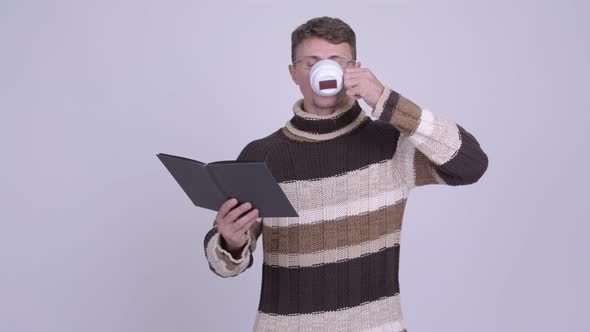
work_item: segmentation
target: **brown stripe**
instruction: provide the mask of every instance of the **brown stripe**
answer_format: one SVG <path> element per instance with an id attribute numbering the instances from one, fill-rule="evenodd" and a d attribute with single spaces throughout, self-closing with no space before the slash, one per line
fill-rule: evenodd
<path id="1" fill-rule="evenodd" d="M 415 148 L 414 160 L 415 176 L 415 185 L 420 186 L 430 184 L 436 184 L 437 180 L 433 173 L 433 167 L 432 163 L 422 152 Z"/>
<path id="2" fill-rule="evenodd" d="M 341 219 L 322 221 L 314 224 L 283 227 L 271 227 L 263 226 L 263 245 L 266 252 L 282 254 L 305 254 L 342 247 L 353 246 L 365 242 L 375 240 L 385 235 L 393 233 L 401 229 L 401 222 L 406 202 L 405 198 L 396 204 L 365 214 L 352 216 Z"/>
<path id="3" fill-rule="evenodd" d="M 257 246 L 257 242 L 258 238 L 262 233 L 262 224 L 263 218 L 259 218 L 257 219 L 261 219 L 250 226 L 249 231 L 251 242 L 249 247 L 250 255 L 250 260 L 246 268 L 247 269 L 251 267 L 253 265 L 254 261 L 254 255 L 252 254 L 255 250 Z"/>
<path id="4" fill-rule="evenodd" d="M 395 91 L 390 89 L 390 93 L 384 105 L 383 104 L 383 109 L 380 115 L 379 119 L 386 122 L 390 122 L 394 111 L 397 104 L 400 98 L 400 95 Z"/>
<path id="5" fill-rule="evenodd" d="M 415 131 L 417 129 L 420 122 L 421 112 L 422 112 L 421 108 L 408 99 L 402 96 L 400 96 L 392 116 L 390 122 L 395 126 L 404 134 L 410 137 Z"/>
<path id="6" fill-rule="evenodd" d="M 262 228 L 263 218 L 258 218 L 257 221 L 252 224 L 249 228 L 249 233 L 251 241 L 250 246 L 250 251 L 253 252 L 255 251 L 258 237 L 261 235 Z"/>
<path id="7" fill-rule="evenodd" d="M 376 240 L 364 242 L 360 244 L 352 246 L 342 247 L 330 250 L 322 250 L 314 253 L 304 254 L 281 254 L 264 252 L 264 263 L 269 266 L 292 267 L 310 267 L 323 265 L 329 263 L 333 263 L 357 258 L 400 244 L 400 231 L 395 232 L 384 236 Z"/>

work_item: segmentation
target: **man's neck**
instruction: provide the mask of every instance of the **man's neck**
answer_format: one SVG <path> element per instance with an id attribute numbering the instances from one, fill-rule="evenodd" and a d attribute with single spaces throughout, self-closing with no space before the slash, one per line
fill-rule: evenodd
<path id="1" fill-rule="evenodd" d="M 337 99 L 336 104 L 332 107 L 317 107 L 312 100 L 304 100 L 303 103 L 302 108 L 305 112 L 323 116 L 331 115 L 336 111 L 341 108 L 346 104 L 347 100 L 347 96 L 345 95 L 342 97 Z"/>

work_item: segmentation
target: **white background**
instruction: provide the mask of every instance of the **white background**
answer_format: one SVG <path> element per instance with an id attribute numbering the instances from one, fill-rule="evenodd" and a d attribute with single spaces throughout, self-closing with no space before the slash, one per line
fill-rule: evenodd
<path id="1" fill-rule="evenodd" d="M 403 226 L 400 268 L 402 308 L 409 331 L 588 331 L 589 265 L 587 241 L 590 228 L 587 210 L 590 47 L 590 7 L 587 1 L 283 1 L 81 1 L 1 1 L 0 11 L 0 331 L 34 331 L 250 331 L 259 300 L 263 250 L 256 250 L 254 266 L 237 278 L 221 279 L 208 270 L 202 242 L 216 212 L 194 207 L 155 155 L 160 152 L 182 155 L 207 162 L 235 158 L 243 146 L 280 128 L 292 116 L 291 105 L 302 96 L 288 75 L 291 31 L 310 18 L 324 15 L 340 17 L 357 32 L 358 59 L 384 83 L 419 104 L 462 125 L 476 137 L 491 161 L 486 175 L 474 185 L 462 187 L 430 186 L 415 190 L 408 203 Z"/>

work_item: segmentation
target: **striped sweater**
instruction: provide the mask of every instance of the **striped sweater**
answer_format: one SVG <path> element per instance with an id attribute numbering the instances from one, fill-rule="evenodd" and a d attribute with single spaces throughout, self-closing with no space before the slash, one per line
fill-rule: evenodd
<path id="1" fill-rule="evenodd" d="M 412 189 L 427 184 L 464 185 L 475 183 L 487 169 L 488 159 L 475 137 L 459 125 L 418 105 L 386 86 L 369 118 L 355 99 L 349 99 L 345 105 L 329 115 L 316 115 L 303 111 L 303 99 L 293 105 L 293 116 L 283 127 L 265 137 L 252 141 L 244 147 L 237 160 L 264 160 L 300 217 L 274 218 L 261 218 L 248 229 L 248 241 L 240 253 L 229 253 L 214 223 L 204 239 L 205 253 L 210 269 L 221 277 L 237 276 L 253 265 L 253 255 L 258 239 L 262 235 L 263 255 L 261 293 L 253 331 L 406 331 L 400 304 L 400 290 L 398 279 L 400 236 L 405 205 Z"/>

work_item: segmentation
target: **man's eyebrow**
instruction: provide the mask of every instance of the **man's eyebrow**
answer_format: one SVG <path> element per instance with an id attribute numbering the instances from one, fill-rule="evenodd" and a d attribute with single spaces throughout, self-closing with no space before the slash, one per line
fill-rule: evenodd
<path id="1" fill-rule="evenodd" d="M 303 57 L 310 57 L 316 59 L 321 59 L 321 57 L 314 55 L 308 55 Z M 345 56 L 339 55 L 332 55 L 327 58 L 330 58 L 343 57 Z"/>

